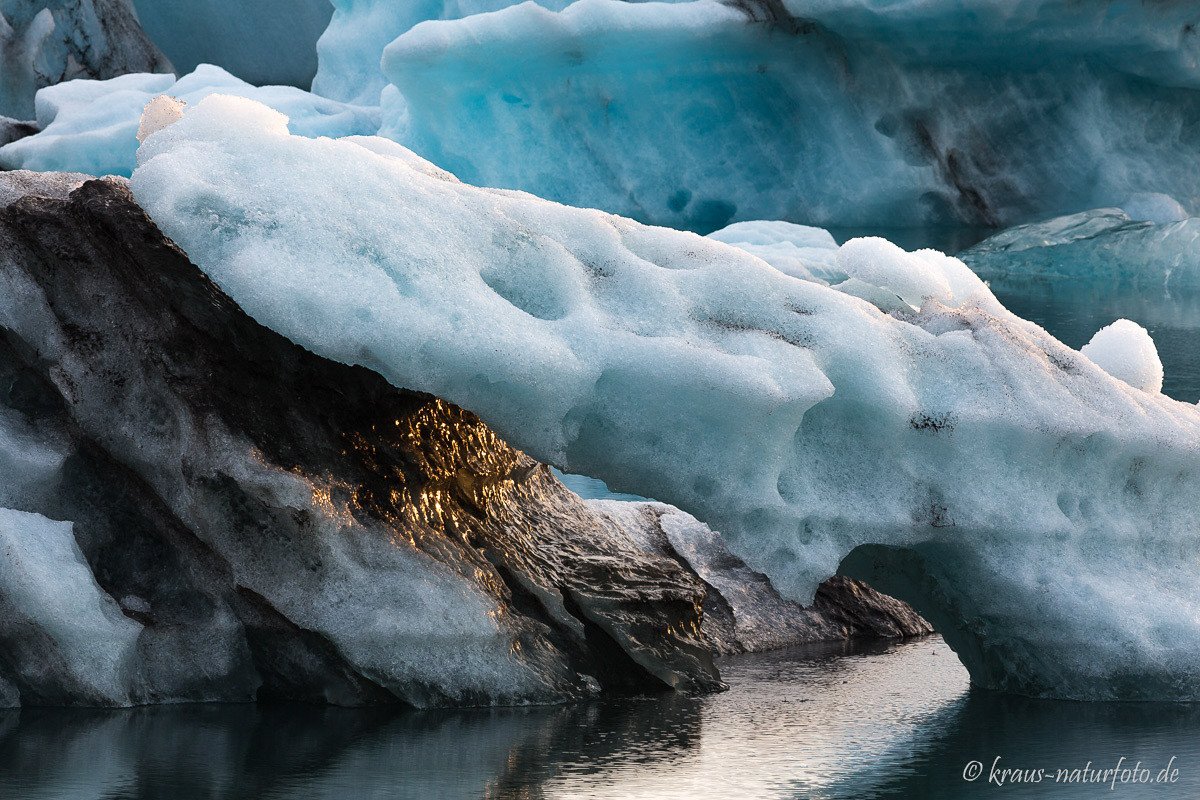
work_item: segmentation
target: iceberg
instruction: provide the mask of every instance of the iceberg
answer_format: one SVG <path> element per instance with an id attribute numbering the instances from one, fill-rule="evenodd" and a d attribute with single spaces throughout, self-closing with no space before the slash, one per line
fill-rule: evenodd
<path id="1" fill-rule="evenodd" d="M 959 253 L 959 257 L 984 278 L 1025 277 L 1091 279 L 1135 287 L 1193 290 L 1200 288 L 1200 218 L 1182 215 L 1177 203 L 1167 198 L 1150 207 L 1143 198 L 1129 202 L 1130 211 L 1117 207 L 1099 208 L 1006 229 Z"/>
<path id="2" fill-rule="evenodd" d="M 317 66 L 315 44 L 329 22 L 333 8 L 328 0 L 132 0 L 145 31 L 171 59 L 182 75 L 205 63 L 215 64 L 256 85 L 289 85 L 308 90 Z"/>
<path id="3" fill-rule="evenodd" d="M 133 194 L 161 229 L 256 320 L 324 358 L 373 369 L 394 385 L 429 392 L 477 413 L 509 441 L 539 460 L 678 507 L 721 533 L 731 550 L 793 601 L 810 602 L 819 583 L 839 571 L 909 603 L 945 636 L 978 685 L 1031 695 L 1088 699 L 1200 699 L 1200 576 L 1194 544 L 1200 531 L 1191 500 L 1200 485 L 1200 409 L 1121 382 L 1035 325 L 1010 314 L 957 258 L 906 257 L 872 240 L 846 244 L 847 262 L 901 294 L 934 291 L 920 306 L 886 313 L 859 298 L 785 274 L 754 255 L 723 243 L 509 190 L 474 188 L 389 140 L 373 137 L 307 139 L 289 133 L 286 116 L 249 99 L 211 95 L 143 142 L 131 183 Z"/>
<path id="4" fill-rule="evenodd" d="M 40 88 L 76 78 L 105 79 L 132 72 L 171 72 L 172 66 L 141 29 L 130 0 L 0 0 L 0 116 L 27 120 L 33 116 L 35 92 Z"/>
<path id="5" fill-rule="evenodd" d="M 473 184 L 526 190 L 555 201 L 604 209 L 646 222 L 707 233 L 739 220 L 776 219 L 821 226 L 1012 225 L 1057 212 L 1115 204 L 1136 193 L 1163 192 L 1193 202 L 1200 194 L 1200 73 L 1197 68 L 1200 10 L 1186 3 L 1125 4 L 992 0 L 868 3 L 859 0 L 771 3 L 624 3 L 617 0 L 580 0 L 559 12 L 528 3 L 461 19 L 426 21 L 402 34 L 384 50 L 382 70 L 403 100 L 385 113 L 381 132 Z"/>
<path id="6" fill-rule="evenodd" d="M 708 234 L 708 238 L 730 244 L 757 256 L 786 274 L 809 281 L 838 282 L 850 277 L 840 271 L 836 263 L 838 246 L 833 236 L 825 229 L 779 221 L 748 221 L 736 223 Z"/>
<path id="7" fill-rule="evenodd" d="M 175 76 L 145 73 L 125 75 L 104 81 L 86 80 L 69 81 L 39 90 L 36 101 L 38 133 L 0 147 L 0 168 L 76 172 L 89 174 L 129 176 L 136 164 L 137 133 L 143 110 L 153 98 L 165 94 L 191 104 L 214 92 L 253 98 L 289 115 L 294 132 L 307 136 L 336 136 L 375 133 L 379 126 L 378 110 L 340 103 L 288 86 L 252 86 L 215 65 L 203 65 L 177 81 Z"/>
<path id="8" fill-rule="evenodd" d="M 498 10 L 516 4 L 522 0 L 409 0 L 399 3 L 382 0 L 332 0 L 334 9 L 329 25 L 316 44 L 318 67 L 312 86 L 313 92 L 340 101 L 362 105 L 379 105 L 381 92 L 388 83 L 381 70 L 380 63 L 384 49 L 393 40 L 419 23 L 427 20 L 452 19 Z M 572 0 L 538 0 L 540 6 L 561 11 Z"/>
<path id="9" fill-rule="evenodd" d="M 502 441 L 476 417 L 435 397 L 392 387 L 376 373 L 323 359 L 253 322 L 163 235 L 130 196 L 125 179 L 4 171 L 0 176 L 0 561 L 0 706 L 101 705 L 275 699 L 346 705 L 473 705 L 560 702 L 609 692 L 710 691 L 722 688 L 701 623 L 703 584 L 677 561 L 634 547 L 625 532 L 563 488 L 545 467 Z"/>

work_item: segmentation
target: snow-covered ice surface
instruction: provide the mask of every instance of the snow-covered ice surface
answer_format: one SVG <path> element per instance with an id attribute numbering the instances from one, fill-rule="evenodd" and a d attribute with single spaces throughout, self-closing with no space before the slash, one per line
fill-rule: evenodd
<path id="1" fill-rule="evenodd" d="M 167 72 L 172 65 L 142 31 L 130 0 L 0 0 L 0 115 L 24 119 L 32 118 L 35 92 L 42 87 L 77 78 L 108 78 L 128 72 Z"/>
<path id="2" fill-rule="evenodd" d="M 852 240 L 839 247 L 830 233 L 823 229 L 777 221 L 749 221 L 732 225 L 710 234 L 708 238 L 724 242 L 757 256 L 780 271 L 797 278 L 822 284 L 867 301 L 886 312 L 919 310 L 923 301 L 931 298 L 950 305 L 958 305 L 971 296 L 986 290 L 982 282 L 959 262 L 936 250 L 924 249 L 908 253 L 881 237 L 864 237 Z"/>
<path id="3" fill-rule="evenodd" d="M 191 105 L 213 92 L 252 98 L 289 115 L 292 131 L 303 136 L 338 136 L 373 133 L 379 128 L 378 109 L 343 104 L 290 86 L 253 86 L 216 66 L 203 65 L 177 81 L 174 76 L 146 73 L 125 75 L 105 81 L 73 80 L 40 90 L 37 96 L 37 120 L 42 131 L 0 148 L 0 168 L 80 172 L 95 175 L 129 175 L 136 164 L 137 134 L 143 110 L 153 98 L 165 94 Z"/>
<path id="4" fill-rule="evenodd" d="M 156 44 L 170 57 L 182 75 L 205 63 L 215 64 L 256 85 L 281 84 L 308 89 L 317 67 L 315 43 L 329 22 L 333 9 L 329 0 L 133 0 L 143 27 Z M 395 0 L 395 5 L 405 5 L 413 0 Z"/>
<path id="5" fill-rule="evenodd" d="M 780 221 L 748 221 L 736 223 L 708 234 L 709 238 L 736 246 L 759 257 L 781 271 L 798 278 L 828 282 L 849 277 L 841 274 L 836 264 L 838 246 L 833 236 L 824 229 Z M 813 269 L 814 264 L 820 265 L 820 269 Z"/>
<path id="6" fill-rule="evenodd" d="M 1163 192 L 1188 200 L 1200 196 L 1200 34 L 1200 7 L 1187 3 L 1080 3 L 1067 0 L 910 0 L 882 3 L 848 0 L 788 3 L 796 18 L 769 24 L 714 0 L 669 4 L 582 0 L 557 13 L 530 3 L 456 20 L 424 22 L 401 35 L 384 50 L 383 71 L 404 97 L 386 117 L 381 131 L 471 183 L 528 190 L 553 200 L 601 208 L 645 221 L 706 232 L 743 219 L 782 219 L 820 225 L 1014 224 L 1051 213 L 1119 203 L 1134 193 Z"/>
<path id="7" fill-rule="evenodd" d="M 955 259 L 910 258 L 869 239 L 847 247 L 866 274 L 909 276 L 901 294 L 924 284 L 949 293 L 892 315 L 844 293 L 786 275 L 753 255 L 719 242 L 508 191 L 472 188 L 383 138 L 307 139 L 289 134 L 284 116 L 248 99 L 210 96 L 142 144 L 131 188 L 164 232 L 256 319 L 320 355 L 374 369 L 397 385 L 428 391 L 476 412 L 516 446 L 567 471 L 596 476 L 614 488 L 672 503 L 719 530 L 734 551 L 794 600 L 809 601 L 818 583 L 840 567 L 913 605 L 946 636 L 980 685 L 1058 697 L 1200 698 L 1196 492 L 1200 485 L 1200 409 L 1120 382 L 1034 325 L 1013 316 Z"/>
<path id="8" fill-rule="evenodd" d="M 1183 216 L 1167 202 L 1170 198 L 1150 202 L 1137 197 L 1123 207 L 1100 208 L 1007 229 L 960 253 L 959 257 L 984 278 L 1013 276 L 1087 278 L 1137 286 L 1187 290 L 1200 289 L 1200 218 Z"/>

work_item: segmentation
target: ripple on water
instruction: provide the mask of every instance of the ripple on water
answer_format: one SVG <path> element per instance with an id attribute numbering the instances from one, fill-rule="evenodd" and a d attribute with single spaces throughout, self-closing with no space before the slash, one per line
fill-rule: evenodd
<path id="1" fill-rule="evenodd" d="M 420 712 L 255 705 L 161 707 L 112 711 L 31 710 L 0 712 L 0 798 L 71 800 L 100 797 L 307 800 L 517 798 L 632 798 L 650 800 L 717 798 L 773 798 L 970 800 L 975 797 L 1095 798 L 1100 791 L 1123 798 L 1200 797 L 1200 707 L 1163 704 L 1097 704 L 1028 700 L 969 689 L 966 673 L 939 637 L 900 643 L 836 644 L 722 659 L 721 666 L 731 691 L 704 697 L 665 695 L 557 707 Z M 989 764 L 998 755 L 1003 765 L 1021 768 L 1110 768 L 1122 756 L 1160 770 L 1174 755 L 1180 778 L 1172 786 L 1088 785 L 991 786 L 963 781 L 963 767 L 973 759 Z"/>

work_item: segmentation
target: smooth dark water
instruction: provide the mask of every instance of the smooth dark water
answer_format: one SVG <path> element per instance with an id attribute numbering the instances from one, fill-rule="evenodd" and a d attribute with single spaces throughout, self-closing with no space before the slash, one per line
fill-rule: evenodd
<path id="1" fill-rule="evenodd" d="M 730 691 L 706 697 L 665 695 L 560 707 L 421 713 L 283 706 L 187 706 L 108 711 L 26 710 L 0 713 L 0 797 L 8 799 L 153 798 L 166 800 L 410 798 L 424 800 L 478 798 L 635 798 L 642 800 L 718 798 L 807 798 L 867 800 L 874 798 L 1075 797 L 1172 798 L 1200 796 L 1200 708 L 1185 705 L 1093 704 L 1025 700 L 969 690 L 965 672 L 940 638 L 903 643 L 824 646 L 722 660 Z M 1161 768 L 1175 755 L 1178 780 L 1169 785 L 1091 785 L 987 786 L 986 773 L 973 784 L 962 779 L 964 767 L 973 759 L 989 764 L 999 755 L 1003 766 L 1050 769 L 1116 764 L 1121 756 Z"/>

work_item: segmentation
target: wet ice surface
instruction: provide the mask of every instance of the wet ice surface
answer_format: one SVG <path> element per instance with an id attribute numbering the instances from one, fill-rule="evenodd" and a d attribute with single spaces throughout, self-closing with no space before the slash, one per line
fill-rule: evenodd
<path id="1" fill-rule="evenodd" d="M 1092 785 L 990 786 L 963 782 L 962 769 L 971 759 L 1029 768 L 1100 766 L 1124 756 L 1160 769 L 1174 755 L 1181 775 L 1171 787 L 1118 785 L 1121 798 L 1193 796 L 1200 784 L 1200 708 L 1187 705 L 1081 703 L 1027 700 L 968 689 L 965 671 L 938 637 L 897 644 L 826 645 L 722 660 L 729 692 L 698 698 L 671 694 L 571 706 L 416 713 L 293 706 L 207 705 L 99 711 L 29 710 L 0 713 L 0 796 L 24 798 L 257 798 L 299 800 L 323 798 L 638 798 L 642 800 L 711 797 L 784 798 L 969 798 L 977 796 L 1084 798 L 1109 789 Z"/>

